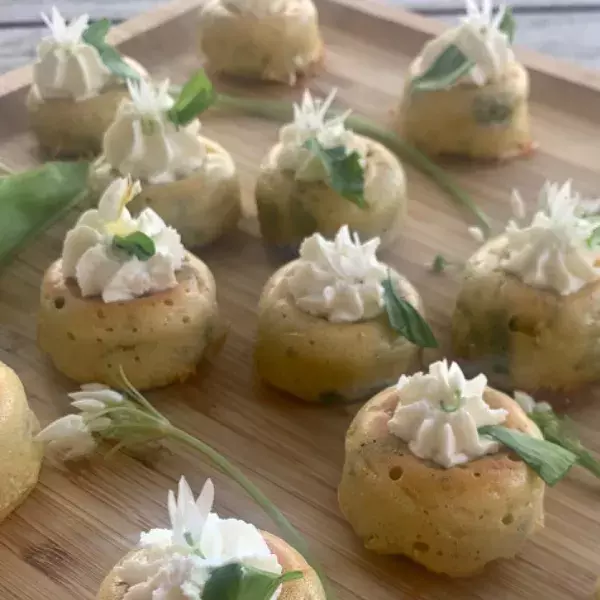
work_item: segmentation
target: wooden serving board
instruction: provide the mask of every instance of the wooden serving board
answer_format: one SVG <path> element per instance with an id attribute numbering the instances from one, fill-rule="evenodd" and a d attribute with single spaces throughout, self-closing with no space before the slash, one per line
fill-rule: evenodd
<path id="1" fill-rule="evenodd" d="M 479 577 L 455 581 L 432 575 L 408 560 L 371 554 L 364 550 L 338 511 L 336 489 L 342 467 L 344 435 L 356 406 L 308 406 L 264 388 L 256 382 L 251 368 L 257 302 L 261 288 L 274 268 L 267 259 L 252 220 L 252 189 L 260 159 L 277 137 L 277 124 L 254 118 L 209 112 L 203 119 L 204 131 L 231 151 L 242 173 L 247 214 L 241 231 L 200 254 L 215 273 L 222 310 L 233 325 L 223 352 L 192 381 L 148 395 L 173 422 L 202 438 L 241 466 L 306 536 L 333 581 L 341 600 L 547 599 L 568 600 L 589 598 L 600 569 L 600 483 L 579 469 L 547 494 L 547 526 L 528 543 L 519 557 L 490 567 Z M 107 570 L 136 543 L 139 530 L 166 524 L 166 492 L 183 473 L 198 491 L 208 475 L 217 481 L 217 510 L 224 515 L 237 515 L 267 529 L 273 525 L 241 491 L 199 456 L 175 445 L 153 462 L 120 455 L 72 470 L 46 462 L 38 487 L 21 507 L 0 526 L 0 599 L 5 600 L 91 600 Z M 600 77 L 535 55 L 523 56 L 532 71 L 532 108 L 535 134 L 542 147 L 533 158 L 501 165 L 453 165 L 448 170 L 497 221 L 507 219 L 510 188 L 518 187 L 527 198 L 533 198 L 546 177 L 560 181 L 572 177 L 583 194 L 600 192 Z M 314 92 L 325 95 L 333 85 L 339 88 L 339 103 L 383 123 L 389 122 L 400 92 L 406 67 L 428 36 L 439 31 L 440 25 L 391 7 L 350 0 L 318 0 L 328 52 L 324 72 L 308 83 Z M 43 424 L 67 412 L 67 393 L 76 387 L 53 370 L 35 346 L 35 319 L 41 273 L 60 253 L 63 234 L 76 217 L 74 212 L 28 246 L 0 275 L 0 358 L 14 368 L 24 381 L 32 406 Z M 439 336 L 446 336 L 457 284 L 450 275 L 432 275 L 425 266 L 439 251 L 454 260 L 465 260 L 474 249 L 463 216 L 431 182 L 409 166 L 410 220 L 403 237 L 383 258 L 407 275 L 420 290 Z M 195 26 L 196 0 L 181 0 L 119 26 L 112 39 L 122 42 L 121 50 L 142 61 L 155 75 L 181 82 L 199 65 Z M 0 77 L 0 160 L 21 169 L 37 163 L 36 145 L 27 128 L 24 100 L 31 73 L 28 67 Z M 571 403 L 569 414 L 578 422 L 584 441 L 599 452 L 600 410 L 584 398 Z M 271 86 L 237 88 L 238 93 L 297 99 L 302 90 Z"/>

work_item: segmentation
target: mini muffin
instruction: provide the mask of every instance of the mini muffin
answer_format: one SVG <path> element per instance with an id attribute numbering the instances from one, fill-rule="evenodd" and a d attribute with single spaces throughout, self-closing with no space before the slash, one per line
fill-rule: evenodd
<path id="1" fill-rule="evenodd" d="M 171 529 L 153 530 L 141 536 L 140 548 L 126 556 L 109 574 L 104 581 L 97 596 L 97 600 L 132 600 L 140 597 L 141 590 L 150 596 L 157 588 L 169 596 L 178 597 L 184 586 L 186 590 L 193 589 L 200 597 L 210 575 L 210 570 L 228 564 L 235 563 L 264 571 L 276 577 L 289 572 L 300 571 L 302 578 L 284 583 L 272 598 L 280 600 L 325 600 L 325 593 L 317 575 L 298 552 L 281 539 L 271 534 L 260 531 L 251 524 L 235 519 L 221 519 L 216 513 L 211 513 L 213 490 L 211 480 L 207 481 L 200 498 L 194 503 L 193 495 L 186 482 L 182 478 L 178 500 L 171 496 L 175 511 L 171 516 Z M 187 497 L 190 501 L 187 507 L 182 503 Z M 195 548 L 201 551 L 202 557 L 193 552 Z M 178 534 L 177 526 L 184 528 Z M 179 539 L 185 531 L 185 539 Z M 192 522 L 195 515 L 197 523 Z"/>
<path id="2" fill-rule="evenodd" d="M 367 549 L 384 554 L 404 554 L 432 571 L 456 577 L 472 575 L 494 559 L 513 557 L 537 527 L 543 525 L 543 503 L 544 483 L 527 465 L 486 436 L 477 433 L 479 426 L 500 424 L 541 439 L 539 430 L 513 399 L 486 386 L 487 380 L 481 375 L 471 381 L 465 380 L 458 366 L 442 361 L 431 365 L 428 374 L 418 373 L 381 392 L 362 407 L 348 430 L 345 447 L 345 462 L 338 494 L 341 510 Z"/>
<path id="3" fill-rule="evenodd" d="M 521 226 L 511 222 L 503 234 L 484 244 L 467 262 L 452 321 L 452 335 L 455 352 L 466 359 L 488 359 L 505 363 L 513 387 L 532 392 L 543 389 L 561 392 L 568 392 L 600 379 L 600 268 L 597 249 L 592 241 L 596 225 L 596 221 L 583 215 L 579 197 L 571 191 L 571 184 L 567 183 L 562 187 L 546 184 L 541 193 L 542 203 L 530 224 Z"/>
<path id="4" fill-rule="evenodd" d="M 43 150 L 51 156 L 75 156 L 95 154 L 100 151 L 104 133 L 112 121 L 122 100 L 127 97 L 127 90 L 123 78 L 113 74 L 105 64 L 97 45 L 91 43 L 89 33 L 101 23 L 88 26 L 88 16 L 84 15 L 68 24 L 54 7 L 51 21 L 42 14 L 52 34 L 43 39 L 38 47 L 38 57 L 33 69 L 33 81 L 27 100 L 27 105 L 31 126 Z M 122 58 L 123 76 L 128 73 L 133 77 L 147 76 L 145 70 L 136 62 L 129 58 Z M 100 44 L 108 47 L 102 38 Z M 118 55 L 114 49 L 110 48 L 111 53 Z"/>
<path id="5" fill-rule="evenodd" d="M 419 294 L 406 278 L 378 261 L 375 254 L 380 241 L 376 238 L 362 245 L 356 235 L 351 239 L 348 227 L 343 227 L 331 243 L 317 233 L 304 241 L 300 251 L 300 258 L 280 268 L 267 282 L 259 302 L 255 362 L 258 375 L 267 383 L 306 401 L 358 400 L 368 398 L 376 391 L 397 380 L 400 375 L 418 368 L 419 347 L 392 330 L 386 311 L 382 282 L 389 275 L 397 294 L 423 314 L 423 307 Z"/>
<path id="6" fill-rule="evenodd" d="M 319 28 L 317 11 L 312 0 L 210 0 L 202 6 L 200 13 L 200 47 L 212 72 L 246 78 L 279 82 L 294 85 L 298 77 L 310 73 L 323 56 L 323 44 Z"/>
<path id="7" fill-rule="evenodd" d="M 20 505 L 37 483 L 43 454 L 43 445 L 34 442 L 33 438 L 39 429 L 39 424 L 34 414 L 29 408 L 25 392 L 20 380 L 14 371 L 0 361 L 0 522 Z"/>
<path id="8" fill-rule="evenodd" d="M 173 122 L 169 112 L 175 102 L 168 92 L 169 82 L 165 81 L 158 89 L 144 81 L 129 84 L 130 98 L 122 103 L 115 119 L 105 135 L 102 155 L 91 165 L 89 179 L 90 200 L 97 199 L 114 177 L 127 176 L 140 180 L 142 189 L 130 206 L 134 212 L 148 206 L 156 211 L 167 223 L 178 230 L 185 245 L 191 248 L 207 245 L 236 226 L 241 215 L 239 182 L 236 167 L 229 153 L 217 143 L 199 135 L 200 123 L 196 117 L 183 126 Z"/>
<path id="9" fill-rule="evenodd" d="M 183 380 L 194 373 L 202 358 L 219 348 L 226 333 L 217 306 L 215 281 L 208 267 L 200 260 L 185 250 L 176 231 L 168 226 L 150 209 L 146 209 L 134 220 L 124 205 L 135 192 L 128 180 L 116 180 L 101 199 L 98 209 L 85 212 L 65 239 L 62 258 L 51 265 L 45 274 L 42 284 L 38 331 L 38 343 L 62 373 L 80 383 L 95 381 L 111 385 L 118 380 L 121 367 L 136 388 L 143 390 Z"/>
<path id="10" fill-rule="evenodd" d="M 385 245 L 394 240 L 405 220 L 407 206 L 406 183 L 403 167 L 393 154 L 377 142 L 354 133 L 346 128 L 344 123 L 348 113 L 327 119 L 327 113 L 335 95 L 335 89 L 325 101 L 314 100 L 306 90 L 301 105 L 296 105 L 294 122 L 283 127 L 280 132 L 280 141 L 271 149 L 262 163 L 256 186 L 256 198 L 261 234 L 267 244 L 295 251 L 305 237 L 317 232 L 327 237 L 333 237 L 342 225 L 346 225 L 365 238 L 379 236 Z M 324 152 L 334 153 L 345 149 L 345 160 L 355 159 L 358 163 L 354 171 L 360 191 L 359 197 L 343 193 L 337 188 L 331 171 L 314 149 L 316 145 Z"/>
<path id="11" fill-rule="evenodd" d="M 485 1 L 481 13 L 474 3 L 467 3 L 467 18 L 457 27 L 447 31 L 428 43 L 410 66 L 396 125 L 401 135 L 431 155 L 457 155 L 475 159 L 505 159 L 524 154 L 533 148 L 530 130 L 528 104 L 529 90 L 529 76 L 525 68 L 516 60 L 511 47 L 514 24 L 511 13 L 502 8 L 492 17 L 492 3 Z M 451 73 L 443 65 L 454 67 L 458 64 L 462 66 Z"/>

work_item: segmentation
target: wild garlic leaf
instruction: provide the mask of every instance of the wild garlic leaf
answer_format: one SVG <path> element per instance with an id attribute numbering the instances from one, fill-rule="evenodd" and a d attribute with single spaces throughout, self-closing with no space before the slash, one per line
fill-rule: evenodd
<path id="1" fill-rule="evenodd" d="M 588 238 L 587 243 L 590 248 L 594 248 L 600 245 L 600 227 L 597 227 L 593 232 L 591 236 Z"/>
<path id="2" fill-rule="evenodd" d="M 577 456 L 577 463 L 591 472 L 597 477 L 600 477 L 600 462 L 583 446 L 578 437 L 574 423 L 568 418 L 561 418 L 551 409 L 549 410 L 535 410 L 527 415 L 533 421 L 534 421 L 541 431 L 545 439 L 573 453 Z"/>
<path id="3" fill-rule="evenodd" d="M 501 426 L 486 426 L 478 429 L 479 434 L 489 436 L 511 449 L 550 486 L 554 485 L 566 475 L 573 465 L 577 463 L 578 458 L 576 454 L 565 448 L 548 440 L 535 438 L 519 431 Z"/>
<path id="4" fill-rule="evenodd" d="M 432 331 L 427 323 L 417 310 L 407 301 L 397 294 L 390 275 L 387 279 L 381 282 L 384 290 L 384 297 L 385 309 L 392 329 L 411 342 L 420 347 L 427 348 L 438 348 L 438 343 Z"/>
<path id="5" fill-rule="evenodd" d="M 186 125 L 208 108 L 216 101 L 217 95 L 210 80 L 203 70 L 199 70 L 190 78 L 182 88 L 176 100 L 174 105 L 170 110 L 168 115 L 170 120 L 177 126 L 182 126 Z"/>
<path id="6" fill-rule="evenodd" d="M 454 84 L 470 70 L 475 65 L 474 61 L 468 59 L 462 51 L 456 46 L 452 44 L 447 47 L 424 73 L 412 80 L 412 87 L 413 91 L 433 91 L 446 89 Z"/>
<path id="7" fill-rule="evenodd" d="M 503 18 L 499 25 L 499 30 L 506 34 L 508 38 L 510 43 L 512 44 L 514 40 L 516 29 L 516 21 L 513 13 L 511 8 L 507 7 L 504 14 Z"/>
<path id="8" fill-rule="evenodd" d="M 140 79 L 140 74 L 129 66 L 123 59 L 120 53 L 112 46 L 106 42 L 106 37 L 111 25 L 109 19 L 102 19 L 89 26 L 82 36 L 85 42 L 96 49 L 100 55 L 102 61 L 112 74 L 122 79 L 127 79 L 136 80 Z"/>
<path id="9" fill-rule="evenodd" d="M 233 563 L 214 569 L 205 585 L 202 596 L 202 600 L 269 600 L 282 583 L 303 577 L 302 573 L 298 571 L 288 572 L 280 576 L 237 563 Z"/>
<path id="10" fill-rule="evenodd" d="M 156 254 L 156 249 L 154 240 L 139 230 L 125 236 L 114 235 L 112 243 L 114 249 L 125 252 L 130 256 L 134 256 L 142 261 L 146 261 Z"/>
<path id="11" fill-rule="evenodd" d="M 41 231 L 77 202 L 86 189 L 86 185 L 89 163 L 81 160 L 81 162 L 49 162 L 41 167 L 25 172 L 0 177 L 0 265 L 11 257 L 16 249 Z"/>
<path id="12" fill-rule="evenodd" d="M 316 138 L 310 138 L 303 146 L 320 159 L 328 175 L 328 183 L 331 188 L 344 197 L 363 209 L 367 207 L 364 196 L 364 188 L 365 182 L 364 171 L 359 153 L 355 151 L 347 152 L 343 146 L 331 148 L 324 148 Z"/>
<path id="13" fill-rule="evenodd" d="M 431 269 L 434 273 L 438 274 L 444 272 L 446 268 L 449 264 L 446 258 L 442 254 L 437 254 L 434 258 L 431 265 Z"/>

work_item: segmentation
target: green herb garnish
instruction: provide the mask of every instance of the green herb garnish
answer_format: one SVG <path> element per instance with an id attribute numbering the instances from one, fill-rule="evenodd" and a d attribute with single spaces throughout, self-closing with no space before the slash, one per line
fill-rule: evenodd
<path id="1" fill-rule="evenodd" d="M 310 138 L 303 146 L 309 150 L 321 161 L 327 173 L 330 187 L 344 197 L 363 209 L 367 207 L 364 197 L 364 170 L 361 164 L 361 156 L 355 151 L 347 152 L 345 147 L 324 148 L 316 138 Z"/>
<path id="2" fill-rule="evenodd" d="M 41 167 L 22 173 L 10 174 L 0 177 L 0 265 L 12 256 L 15 250 L 50 224 L 59 218 L 80 199 L 86 188 L 89 163 L 83 162 L 50 162 Z"/>
<path id="3" fill-rule="evenodd" d="M 432 331 L 427 323 L 417 310 L 406 300 L 397 294 L 390 275 L 387 279 L 381 282 L 384 290 L 384 298 L 385 308 L 391 328 L 409 341 L 420 347 L 427 348 L 438 348 L 438 343 Z"/>
<path id="4" fill-rule="evenodd" d="M 214 569 L 205 585 L 202 595 L 202 600 L 269 600 L 283 583 L 303 578 L 303 573 L 299 571 L 291 571 L 281 575 L 277 575 L 236 563 L 233 563 Z"/>
<path id="5" fill-rule="evenodd" d="M 140 231 L 136 231 L 126 236 L 114 235 L 112 243 L 114 249 L 126 252 L 129 256 L 134 256 L 142 261 L 146 261 L 156 254 L 156 247 L 152 238 Z"/>
<path id="6" fill-rule="evenodd" d="M 576 432 L 574 423 L 568 418 L 560 418 L 550 407 L 529 412 L 528 417 L 535 422 L 543 434 L 545 439 L 571 452 L 576 456 L 578 464 L 588 470 L 596 476 L 600 478 L 600 461 L 594 458 L 590 452 L 586 449 L 580 441 Z"/>
<path id="7" fill-rule="evenodd" d="M 590 248 L 594 248 L 599 245 L 600 245 L 600 227 L 597 227 L 593 232 L 589 238 L 587 239 L 587 243 Z"/>
<path id="8" fill-rule="evenodd" d="M 431 264 L 431 269 L 434 273 L 438 274 L 444 272 L 449 263 L 445 257 L 441 254 L 437 254 Z"/>
<path id="9" fill-rule="evenodd" d="M 479 434 L 488 435 L 512 450 L 550 486 L 554 485 L 563 478 L 578 460 L 577 455 L 569 450 L 548 440 L 535 438 L 528 434 L 501 426 L 484 426 L 478 430 Z"/>
<path id="10" fill-rule="evenodd" d="M 96 49 L 100 55 L 102 61 L 112 74 L 120 78 L 125 79 L 137 80 L 140 79 L 140 74 L 129 66 L 123 59 L 120 53 L 112 46 L 106 42 L 106 36 L 111 26 L 109 19 L 102 19 L 89 26 L 83 34 L 83 41 Z"/>
<path id="11" fill-rule="evenodd" d="M 417 91 L 435 91 L 449 88 L 470 71 L 476 65 L 475 61 L 471 60 L 455 45 L 451 44 L 443 51 L 425 72 L 412 80 L 412 90 Z M 507 8 L 499 25 L 499 30 L 506 34 L 511 44 L 513 40 L 516 28 L 516 22 L 511 9 Z"/>
<path id="12" fill-rule="evenodd" d="M 177 126 L 182 126 L 186 125 L 213 104 L 216 100 L 217 96 L 211 82 L 203 70 L 198 70 L 186 83 L 181 90 L 177 98 L 173 107 L 169 110 L 168 115 L 169 119 Z"/>

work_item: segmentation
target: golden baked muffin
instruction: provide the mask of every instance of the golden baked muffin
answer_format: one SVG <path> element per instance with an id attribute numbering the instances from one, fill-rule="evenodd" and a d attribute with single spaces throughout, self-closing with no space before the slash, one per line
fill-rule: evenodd
<path id="1" fill-rule="evenodd" d="M 526 70 L 516 59 L 511 47 L 515 25 L 510 9 L 501 8 L 493 15 L 491 0 L 484 0 L 480 10 L 474 2 L 467 2 L 467 16 L 459 26 L 446 31 L 426 45 L 418 57 L 411 63 L 397 117 L 397 128 L 402 136 L 430 155 L 457 155 L 475 159 L 506 159 L 529 152 L 533 146 L 530 130 L 528 103 L 529 93 L 529 76 Z"/>
<path id="2" fill-rule="evenodd" d="M 43 446 L 32 440 L 40 427 L 34 414 L 29 408 L 24 388 L 15 372 L 0 361 L 0 521 L 6 518 L 27 496 L 37 483 L 43 454 Z"/>
<path id="3" fill-rule="evenodd" d="M 377 260 L 375 253 L 379 244 L 378 238 L 362 244 L 356 235 L 352 239 L 347 227 L 342 227 L 334 241 L 327 241 L 318 233 L 306 239 L 300 250 L 300 259 L 283 266 L 268 281 L 261 295 L 258 312 L 258 329 L 255 353 L 255 362 L 258 375 L 267 383 L 306 401 L 357 400 L 370 397 L 374 392 L 397 380 L 399 376 L 418 367 L 419 346 L 399 334 L 391 325 L 386 306 L 384 283 L 387 278 L 396 295 L 412 307 L 416 314 L 424 312 L 419 294 L 407 279 Z"/>
<path id="4" fill-rule="evenodd" d="M 89 196 L 92 201 L 98 198 L 115 177 L 129 176 L 140 181 L 142 191 L 132 200 L 131 209 L 137 211 L 148 206 L 158 213 L 167 223 L 178 230 L 186 247 L 193 248 L 208 244 L 236 226 L 241 214 L 239 182 L 236 167 L 229 153 L 217 143 L 199 135 L 200 124 L 194 113 L 187 115 L 183 122 L 176 119 L 172 112 L 176 101 L 168 93 L 169 81 L 158 87 L 144 81 L 129 84 L 130 98 L 122 103 L 115 119 L 104 136 L 103 154 L 91 165 L 89 179 Z"/>
<path id="5" fill-rule="evenodd" d="M 33 82 L 28 95 L 27 104 L 31 126 L 42 148 L 51 156 L 75 156 L 95 154 L 100 151 L 104 133 L 112 121 L 122 100 L 128 95 L 124 79 L 148 76 L 143 67 L 130 58 L 120 58 L 117 52 L 104 41 L 109 25 L 106 19 L 89 26 L 86 14 L 68 24 L 54 6 L 51 20 L 42 14 L 50 30 L 50 35 L 42 40 L 38 47 L 38 56 L 33 68 Z M 104 52 L 110 52 L 112 69 L 105 63 Z"/>
<path id="6" fill-rule="evenodd" d="M 317 10 L 312 0 L 210 0 L 201 7 L 199 15 L 200 45 L 209 69 L 213 72 L 245 78 L 279 82 L 294 85 L 298 77 L 310 73 L 323 57 L 323 43 L 319 29 Z"/>
<path id="7" fill-rule="evenodd" d="M 339 507 L 367 549 L 383 554 L 403 554 L 435 572 L 457 577 L 471 575 L 493 560 L 514 556 L 537 527 L 543 525 L 543 497 L 545 484 L 525 463 L 486 436 L 478 434 L 478 427 L 501 424 L 541 439 L 538 428 L 512 399 L 486 386 L 487 380 L 481 375 L 472 380 L 465 380 L 459 367 L 442 361 L 431 365 L 427 374 L 418 373 L 381 392 L 364 405 L 354 419 L 346 435 L 345 460 L 339 491 Z"/>
<path id="8" fill-rule="evenodd" d="M 541 193 L 541 204 L 530 223 L 510 223 L 503 234 L 484 244 L 467 262 L 452 321 L 452 335 L 454 350 L 459 356 L 469 359 L 488 359 L 491 365 L 496 362 L 507 368 L 513 388 L 531 391 L 543 389 L 567 392 L 600 379 L 600 326 L 599 311 L 600 269 L 597 244 L 593 239 L 597 221 L 584 215 L 585 207 L 568 183 L 562 186 L 546 184 Z"/>
<path id="9" fill-rule="evenodd" d="M 97 596 L 97 600 L 152 600 L 152 593 L 159 591 L 173 598 L 184 588 L 198 593 L 198 597 L 211 585 L 210 578 L 222 566 L 258 569 L 274 580 L 286 573 L 297 572 L 300 578 L 284 583 L 276 594 L 266 596 L 264 600 L 324 600 L 326 596 L 319 578 L 298 552 L 278 537 L 259 530 L 249 523 L 235 519 L 223 519 L 211 511 L 213 494 L 212 482 L 208 480 L 196 504 L 189 486 L 182 477 L 177 500 L 170 494 L 169 506 L 171 528 L 151 531 L 142 535 L 139 549 L 126 556 L 106 577 Z M 189 499 L 187 507 L 183 503 Z M 225 592 L 220 597 L 228 597 Z"/>
<path id="10" fill-rule="evenodd" d="M 335 89 L 325 101 L 316 100 L 306 91 L 301 104 L 295 106 L 295 120 L 280 130 L 279 141 L 269 152 L 262 163 L 255 191 L 261 234 L 267 244 L 295 252 L 303 239 L 315 232 L 332 238 L 343 224 L 364 238 L 379 236 L 385 246 L 396 238 L 406 218 L 407 202 L 405 173 L 402 166 L 395 156 L 380 143 L 356 134 L 346 128 L 344 122 L 349 113 L 328 118 L 327 114 L 335 96 Z"/>
<path id="11" fill-rule="evenodd" d="M 215 281 L 208 267 L 199 259 L 185 250 L 176 231 L 166 225 L 155 212 L 147 208 L 134 220 L 124 205 L 137 191 L 130 181 L 123 179 L 114 181 L 102 198 L 98 208 L 84 213 L 65 239 L 62 258 L 51 265 L 43 277 L 38 327 L 38 343 L 62 373 L 81 383 L 96 382 L 114 384 L 122 367 L 135 388 L 148 389 L 183 380 L 196 371 L 197 365 L 206 354 L 215 351 L 223 341 L 225 330 L 218 311 Z"/>

